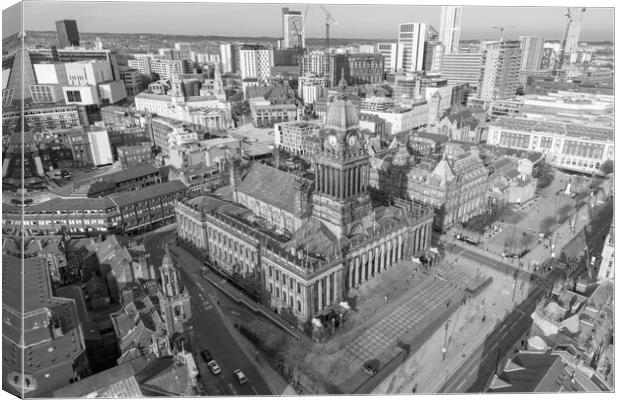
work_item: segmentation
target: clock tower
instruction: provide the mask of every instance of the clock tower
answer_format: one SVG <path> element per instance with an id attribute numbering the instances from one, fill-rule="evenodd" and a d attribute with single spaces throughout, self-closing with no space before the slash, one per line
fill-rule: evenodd
<path id="1" fill-rule="evenodd" d="M 320 149 L 315 155 L 314 161 L 315 173 L 315 188 L 313 196 L 313 218 L 320 220 L 339 238 L 348 237 L 362 229 L 363 224 L 367 224 L 370 217 L 371 207 L 370 199 L 367 191 L 369 171 L 369 156 L 365 149 L 362 136 L 359 131 L 359 116 L 357 108 L 343 95 L 339 95 L 330 105 L 327 111 L 326 121 L 320 136 L 322 141 Z"/>

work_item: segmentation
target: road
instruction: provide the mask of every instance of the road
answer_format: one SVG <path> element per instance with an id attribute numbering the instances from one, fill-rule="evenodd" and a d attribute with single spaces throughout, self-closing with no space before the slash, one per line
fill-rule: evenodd
<path id="1" fill-rule="evenodd" d="M 179 268 L 181 281 L 190 295 L 192 311 L 192 322 L 193 326 L 190 330 L 191 341 L 194 345 L 194 352 L 201 374 L 201 381 L 207 390 L 219 392 L 210 394 L 241 395 L 273 395 L 269 387 L 262 377 L 260 373 L 232 336 L 221 315 L 216 309 L 217 293 L 200 275 L 200 266 L 196 261 L 185 257 L 181 257 L 172 252 Z M 208 370 L 205 362 L 200 355 L 200 350 L 209 349 L 213 357 L 221 367 L 222 373 L 214 377 Z M 249 382 L 243 385 L 239 384 L 232 374 L 235 369 L 241 369 L 246 375 Z"/>

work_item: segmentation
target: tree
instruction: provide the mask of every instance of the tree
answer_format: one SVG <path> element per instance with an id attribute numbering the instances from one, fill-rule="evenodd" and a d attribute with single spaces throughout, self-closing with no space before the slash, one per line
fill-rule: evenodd
<path id="1" fill-rule="evenodd" d="M 540 231 L 545 234 L 548 234 L 555 223 L 555 218 L 551 217 L 545 217 L 540 223 Z"/>
<path id="2" fill-rule="evenodd" d="M 538 177 L 537 188 L 541 189 L 549 186 L 553 182 L 554 178 L 554 170 L 550 165 L 545 163 L 540 168 L 538 172 Z"/>
<path id="3" fill-rule="evenodd" d="M 606 160 L 600 167 L 599 169 L 606 175 L 613 173 L 614 168 L 614 164 L 613 160 Z"/>

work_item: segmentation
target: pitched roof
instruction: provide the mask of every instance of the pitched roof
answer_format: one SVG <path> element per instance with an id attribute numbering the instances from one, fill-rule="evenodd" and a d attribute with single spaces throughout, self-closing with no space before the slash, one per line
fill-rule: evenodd
<path id="1" fill-rule="evenodd" d="M 185 184 L 179 180 L 170 181 L 149 186 L 142 189 L 116 194 L 109 197 L 120 207 L 128 205 L 138 201 L 142 201 L 151 199 L 160 196 L 185 190 L 187 188 Z"/>
<path id="2" fill-rule="evenodd" d="M 107 197 L 102 198 L 56 198 L 30 206 L 30 210 L 35 211 L 45 211 L 68 210 L 104 210 L 108 208 L 114 207 L 114 203 Z"/>
<path id="3" fill-rule="evenodd" d="M 295 212 L 295 191 L 291 189 L 295 186 L 296 176 L 294 175 L 260 163 L 255 163 L 249 170 L 238 187 L 238 191 L 247 194 L 272 205 L 293 213 Z"/>
<path id="4" fill-rule="evenodd" d="M 142 164 L 135 165 L 130 168 L 109 174 L 101 176 L 103 180 L 115 183 L 119 183 L 144 176 L 158 173 L 159 169 L 148 163 L 140 163 Z"/>
<path id="5" fill-rule="evenodd" d="M 135 372 L 133 368 L 130 364 L 122 364 L 93 375 L 89 376 L 69 385 L 53 391 L 53 397 L 69 398 L 74 397 L 93 397 L 92 394 L 96 394 L 96 397 L 117 397 L 126 398 L 143 397 L 138 384 L 134 376 Z"/>

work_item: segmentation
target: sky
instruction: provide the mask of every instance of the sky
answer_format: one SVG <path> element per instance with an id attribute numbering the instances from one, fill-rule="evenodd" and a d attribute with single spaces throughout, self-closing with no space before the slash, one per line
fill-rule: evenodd
<path id="1" fill-rule="evenodd" d="M 54 21 L 61 19 L 76 19 L 80 32 L 138 33 L 238 36 L 257 36 L 281 37 L 281 9 L 284 5 L 303 12 L 306 8 L 306 3 L 272 4 L 204 3 L 98 2 L 93 1 L 71 2 L 25 0 L 24 5 L 24 20 L 26 30 L 55 30 Z M 565 26 L 565 7 L 518 7 L 464 6 L 461 39 L 496 39 L 500 36 L 490 25 L 504 26 L 504 38 L 511 39 L 523 35 L 536 35 L 552 40 L 560 40 Z M 398 24 L 404 22 L 426 22 L 439 29 L 440 7 L 436 6 L 327 4 L 328 9 L 339 23 L 331 26 L 331 36 L 339 38 L 360 38 L 396 40 Z M 589 8 L 584 15 L 581 41 L 613 40 L 614 12 L 612 8 Z M 306 22 L 306 37 L 325 37 L 325 15 L 317 4 L 309 6 Z M 15 23 L 18 19 L 6 17 L 3 11 L 3 37 L 10 31 L 18 29 Z M 483 0 L 474 4 L 484 4 Z"/>

